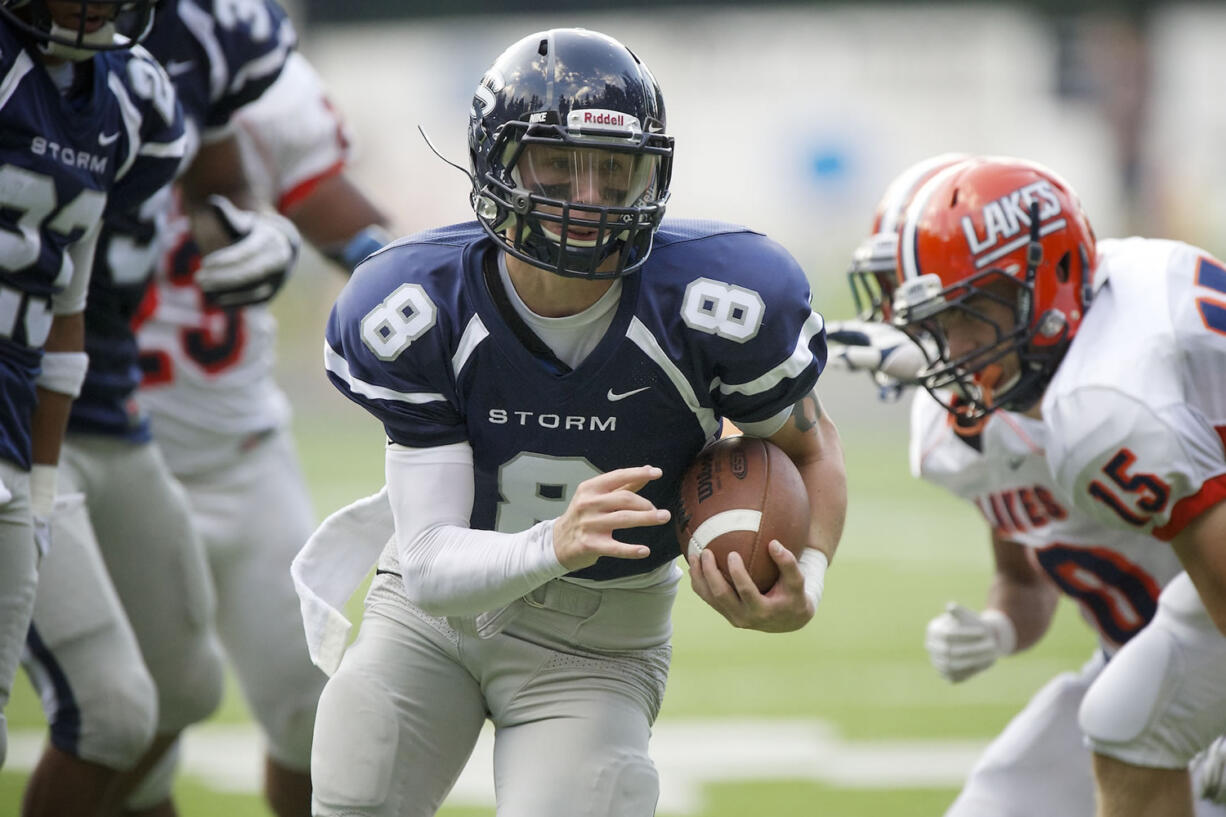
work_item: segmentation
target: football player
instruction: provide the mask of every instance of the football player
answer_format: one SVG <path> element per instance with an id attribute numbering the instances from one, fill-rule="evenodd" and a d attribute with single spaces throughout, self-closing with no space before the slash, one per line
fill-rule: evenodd
<path id="1" fill-rule="evenodd" d="M 1058 592 L 1074 600 L 1098 635 L 1099 645 L 1080 672 L 1063 674 L 1049 682 L 1011 722 L 976 765 L 947 817 L 1008 815 L 1019 811 L 1049 815 L 1080 815 L 1094 812 L 1092 760 L 1077 726 L 1077 711 L 1088 687 L 1114 652 L 1153 618 L 1159 589 L 1181 572 L 1177 556 L 1169 549 L 1155 547 L 1151 536 L 1109 529 L 1063 499 L 1046 465 L 1042 422 L 1000 409 L 980 421 L 953 420 L 946 409 L 954 394 L 942 393 L 941 402 L 921 389 L 912 402 L 911 454 L 912 472 L 972 502 L 989 523 L 996 570 L 986 609 L 977 613 L 955 603 L 929 624 L 926 642 L 934 666 L 948 681 L 959 682 L 990 667 L 999 658 L 1034 644 L 1048 628 Z M 830 322 L 831 359 L 852 370 L 865 369 L 893 390 L 916 384 L 925 354 L 905 334 L 882 322 L 891 311 L 890 299 L 897 284 L 898 231 L 911 195 L 938 172 L 970 157 L 945 155 L 921 162 L 899 176 L 888 189 L 875 216 L 873 236 L 855 251 L 850 277 L 859 312 L 856 321 Z M 1204 798 L 1195 804 L 1198 815 L 1225 814 L 1226 808 Z"/>
<path id="2" fill-rule="evenodd" d="M 218 598 L 217 628 L 251 711 L 265 733 L 267 745 L 265 792 L 277 815 L 308 815 L 310 806 L 310 748 L 316 705 L 326 677 L 309 659 L 288 565 L 314 529 L 314 513 L 292 443 L 288 400 L 272 377 L 275 321 L 263 304 L 221 309 L 210 305 L 193 273 L 201 256 L 187 216 L 180 213 L 169 226 L 171 251 L 160 266 L 138 333 L 145 378 L 138 398 L 151 417 L 154 437 L 172 472 L 186 490 L 195 525 L 204 542 Z M 384 217 L 345 172 L 352 148 L 346 129 L 325 94 L 320 78 L 302 55 L 292 54 L 277 81 L 255 101 L 237 111 L 234 120 L 247 174 L 260 201 L 271 202 L 305 237 L 346 271 L 387 242 Z"/>
<path id="3" fill-rule="evenodd" d="M 1009 158 L 979 158 L 944 169 L 919 189 L 908 206 L 898 239 L 900 278 L 892 300 L 892 321 L 923 343 L 930 358 L 916 376 L 948 413 L 944 422 L 999 456 L 982 458 L 994 478 L 962 490 L 978 501 L 999 539 L 1026 543 L 1043 523 L 1061 534 L 1033 553 L 1060 587 L 1082 597 L 1110 644 L 1132 634 L 1087 688 L 1079 707 L 1080 726 L 1092 747 L 1099 815 L 1193 814 L 1188 762 L 1226 729 L 1226 637 L 1226 571 L 1220 555 L 1226 524 L 1226 267 L 1202 250 L 1177 242 L 1136 238 L 1097 242 L 1075 193 L 1063 179 L 1041 165 Z M 1015 616 L 1001 582 L 983 615 L 955 607 L 929 628 L 929 648 L 950 677 L 969 674 L 1031 639 L 1036 622 Z M 924 448 L 939 423 L 931 406 L 913 441 L 913 465 L 934 472 L 941 469 Z M 1167 583 L 1154 607 L 1152 597 L 1170 569 L 1157 563 L 1173 553 L 1185 570 Z M 1084 533 L 1067 535 L 1064 528 L 1084 520 Z M 1017 577 L 1025 576 L 1023 559 L 1016 557 Z M 968 478 L 952 464 L 952 480 Z M 1029 464 L 1041 456 L 1047 471 Z"/>
<path id="4" fill-rule="evenodd" d="M 80 396 L 72 410 L 61 469 L 62 492 L 85 497 L 56 510 L 51 526 L 58 545 L 47 557 L 30 632 L 29 669 L 51 722 L 51 739 L 29 783 L 24 806 L 28 815 L 84 813 L 99 806 L 104 813 L 126 807 L 148 814 L 172 814 L 170 763 L 156 764 L 185 726 L 205 718 L 221 699 L 223 668 L 213 624 L 215 600 L 202 545 L 192 525 L 187 501 L 151 440 L 148 422 L 133 400 L 140 376 L 132 323 L 156 258 L 158 221 L 170 197 L 169 191 L 135 210 L 107 212 L 91 282 L 84 339 L 91 361 Z M 260 2 L 240 4 L 180 0 L 161 4 L 145 45 L 165 67 L 171 81 L 151 90 L 154 101 L 181 99 L 188 139 L 179 188 L 187 206 L 207 207 L 224 219 L 231 241 L 202 263 L 199 273 L 228 304 L 245 297 L 262 297 L 266 279 L 282 275 L 295 254 L 296 234 L 279 216 L 257 212 L 243 176 L 237 144 L 228 124 L 233 112 L 272 84 L 294 42 L 293 30 L 280 8 Z M 139 646 L 138 659 L 117 661 L 112 654 L 130 655 L 132 644 Z"/>
<path id="5" fill-rule="evenodd" d="M 135 44 L 148 32 L 153 2 L 0 2 L 0 277 L 0 394 L 0 622 L 0 765 L 6 750 L 3 711 L 25 640 L 33 608 L 39 553 L 45 557 L 49 544 L 48 522 L 55 502 L 58 456 L 70 402 L 80 389 L 87 362 L 83 344 L 83 311 L 103 210 L 133 208 L 170 179 L 182 150 L 183 119 L 161 69 Z"/>
<path id="6" fill-rule="evenodd" d="M 767 593 L 758 593 L 742 564 L 731 558 L 729 583 L 707 553 L 689 565 L 692 587 L 734 625 L 770 631 L 797 630 L 814 616 L 826 565 L 839 538 L 847 497 L 838 437 L 813 389 L 825 361 L 824 322 L 809 306 L 810 289 L 801 268 L 781 247 L 747 228 L 711 222 L 662 221 L 674 156 L 660 89 L 646 66 L 621 43 L 594 31 L 553 28 L 511 44 L 480 80 L 472 104 L 468 135 L 476 222 L 443 227 L 395 242 L 360 265 L 335 305 L 326 330 L 325 363 L 332 383 L 382 421 L 388 436 L 386 470 L 395 534 L 379 561 L 359 635 L 321 695 L 312 755 L 315 815 L 430 815 L 436 812 L 468 758 L 484 720 L 495 726 L 494 772 L 500 815 L 571 816 L 579 803 L 595 815 L 652 815 L 659 783 L 646 746 L 665 686 L 679 547 L 668 522 L 682 472 L 729 415 L 745 433 L 769 438 L 790 454 L 802 472 L 814 509 L 808 547 L 799 561 L 772 542 L 781 577 Z M 353 539 L 322 553 L 317 537 L 295 561 L 320 599 L 335 591 L 337 571 L 355 563 Z"/>

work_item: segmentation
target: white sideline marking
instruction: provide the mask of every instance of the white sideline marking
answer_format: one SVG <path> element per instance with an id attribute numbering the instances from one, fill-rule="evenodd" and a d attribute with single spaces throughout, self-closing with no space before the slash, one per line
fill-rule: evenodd
<path id="1" fill-rule="evenodd" d="M 746 781 L 809 780 L 846 788 L 958 787 L 987 742 L 972 740 L 843 740 L 829 724 L 819 720 L 678 720 L 656 723 L 650 749 L 661 778 L 660 812 L 679 815 L 694 814 L 703 809 L 705 783 Z M 216 791 L 258 794 L 261 788 L 263 742 L 254 726 L 244 725 L 205 725 L 187 731 L 183 756 L 183 771 Z M 493 730 L 487 723 L 468 764 L 446 802 L 452 805 L 493 807 L 492 762 Z M 37 760 L 46 736 L 39 730 L 10 731 L 6 771 L 31 771 Z"/>

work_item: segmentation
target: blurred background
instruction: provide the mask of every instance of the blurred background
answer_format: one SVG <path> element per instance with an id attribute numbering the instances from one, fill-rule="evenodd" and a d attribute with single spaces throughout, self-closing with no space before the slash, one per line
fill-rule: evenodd
<path id="1" fill-rule="evenodd" d="M 1226 256 L 1226 5 L 1143 2 L 821 3 L 676 3 L 657 0 L 510 3 L 479 0 L 295 0 L 287 3 L 301 33 L 301 48 L 322 75 L 359 148 L 352 174 L 389 213 L 399 234 L 470 218 L 466 179 L 431 153 L 416 129 L 422 126 L 445 157 L 466 166 L 465 125 L 476 82 L 505 46 L 536 29 L 577 25 L 602 31 L 625 42 L 652 68 L 664 91 L 676 152 L 671 215 L 739 221 L 774 237 L 797 257 L 810 275 L 816 308 L 831 320 L 852 314 L 845 272 L 852 251 L 869 230 L 873 209 L 888 180 L 920 158 L 947 151 L 1012 154 L 1048 163 L 1078 189 L 1099 237 L 1133 234 L 1183 239 Z M 924 626 L 950 599 L 981 607 L 992 572 L 986 527 L 972 508 L 908 476 L 906 403 L 881 403 L 869 379 L 830 371 L 822 380 L 822 396 L 844 439 L 851 494 L 847 529 L 817 619 L 802 632 L 778 637 L 734 631 L 683 586 L 677 603 L 673 671 L 652 749 L 662 775 L 661 815 L 820 814 L 853 817 L 940 815 L 979 752 L 1046 680 L 1079 667 L 1095 646 L 1072 604 L 1063 602 L 1051 632 L 1039 645 L 956 687 L 932 672 L 922 645 Z M 311 254 L 273 307 L 281 324 L 280 377 L 295 406 L 297 435 L 320 517 L 382 484 L 382 430 L 325 382 L 320 357 L 323 323 L 344 277 Z M 233 688 L 220 714 L 190 736 L 178 805 L 184 817 L 268 814 L 258 797 L 258 739 Z M 15 731 L 9 765 L 0 776 L 0 814 L 17 814 L 24 758 L 36 756 L 42 720 L 28 690 L 19 689 L 9 716 Z M 449 817 L 492 816 L 487 735 L 443 813 Z"/>
<path id="2" fill-rule="evenodd" d="M 465 123 L 475 83 L 502 48 L 530 31 L 575 24 L 603 31 L 629 45 L 654 71 L 662 87 L 677 148 L 670 214 L 741 222 L 772 235 L 801 259 L 813 282 L 815 308 L 834 319 L 850 309 L 843 274 L 851 251 L 868 230 L 873 207 L 890 178 L 917 159 L 945 151 L 1010 154 L 1042 161 L 1064 175 L 1079 191 L 1099 236 L 1142 234 L 1187 240 L 1222 255 L 1226 242 L 1226 4 L 1131 2 L 827 3 L 681 3 L 664 0 L 538 0 L 531 2 L 388 0 L 294 0 L 288 4 L 302 34 L 302 49 L 317 67 L 351 126 L 360 151 L 353 171 L 405 232 L 470 218 L 464 176 L 431 154 L 417 130 L 421 125 L 444 156 L 466 167 Z M 282 344 L 287 368 L 296 363 L 295 345 Z M 308 344 L 307 368 L 318 370 L 315 344 Z"/>

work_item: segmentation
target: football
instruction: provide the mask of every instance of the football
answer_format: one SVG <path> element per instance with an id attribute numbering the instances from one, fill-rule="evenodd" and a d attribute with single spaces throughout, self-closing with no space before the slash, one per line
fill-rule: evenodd
<path id="1" fill-rule="evenodd" d="M 737 552 L 758 589 L 765 593 L 778 578 L 778 569 L 768 550 L 769 542 L 775 538 L 799 557 L 807 543 L 810 515 L 808 496 L 799 472 L 787 454 L 769 441 L 739 435 L 724 438 L 705 448 L 686 471 L 682 479 L 675 528 L 681 551 L 686 557 L 697 556 L 705 549 L 711 550 L 725 578 L 729 577 L 726 560 L 729 553 Z"/>

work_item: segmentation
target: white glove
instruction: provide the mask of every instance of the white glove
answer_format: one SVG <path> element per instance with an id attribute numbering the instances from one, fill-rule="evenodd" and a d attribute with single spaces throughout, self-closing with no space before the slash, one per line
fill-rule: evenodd
<path id="1" fill-rule="evenodd" d="M 964 680 L 991 666 L 999 657 L 1012 653 L 1016 645 L 1016 630 L 1011 620 L 1001 611 L 992 608 L 979 613 L 951 601 L 946 608 L 946 612 L 929 622 L 926 633 L 925 646 L 929 653 L 931 663 L 940 675 L 950 682 L 956 683 Z"/>
<path id="2" fill-rule="evenodd" d="M 1218 737 L 1204 750 L 1195 756 L 1190 765 L 1194 792 L 1199 799 L 1226 804 L 1226 737 Z"/>
<path id="3" fill-rule="evenodd" d="M 261 303 L 270 299 L 284 282 L 296 262 L 301 239 L 297 230 L 289 220 L 275 213 L 240 210 L 223 196 L 211 195 L 207 200 L 219 222 L 232 237 L 232 242 L 205 255 L 195 277 L 208 303 L 221 307 L 238 307 Z"/>
<path id="4" fill-rule="evenodd" d="M 52 543 L 51 520 L 47 517 L 36 516 L 32 517 L 34 538 L 40 559 L 46 556 L 50 549 Z"/>
<path id="5" fill-rule="evenodd" d="M 917 375 L 927 364 L 923 350 L 902 331 L 884 323 L 857 320 L 831 321 L 827 326 L 827 339 L 831 344 L 830 361 L 848 371 L 868 371 L 874 373 L 879 384 L 902 387 L 917 385 Z"/>

